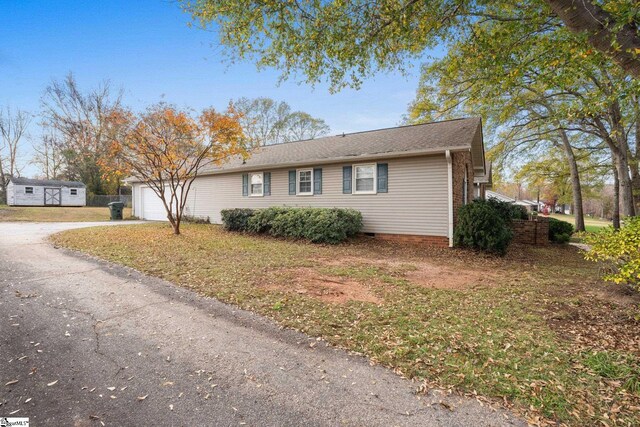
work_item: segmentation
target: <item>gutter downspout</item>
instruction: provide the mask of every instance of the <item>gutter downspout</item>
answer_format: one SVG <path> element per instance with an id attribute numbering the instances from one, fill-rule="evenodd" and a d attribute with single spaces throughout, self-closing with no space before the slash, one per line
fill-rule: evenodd
<path id="1" fill-rule="evenodd" d="M 453 184 L 452 180 L 453 176 L 452 163 L 452 158 L 450 150 L 446 150 L 445 154 L 447 162 L 447 177 L 448 209 L 448 229 L 449 247 L 453 247 Z"/>

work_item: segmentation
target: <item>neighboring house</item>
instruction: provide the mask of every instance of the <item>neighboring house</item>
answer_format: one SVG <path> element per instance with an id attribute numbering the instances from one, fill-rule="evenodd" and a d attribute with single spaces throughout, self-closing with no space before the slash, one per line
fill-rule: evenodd
<path id="1" fill-rule="evenodd" d="M 214 223 L 221 223 L 221 210 L 232 208 L 264 208 L 272 206 L 327 207 L 354 208 L 362 213 L 365 233 L 383 238 L 398 238 L 451 246 L 457 209 L 473 200 L 475 178 L 487 176 L 481 121 L 478 117 L 368 131 L 260 147 L 244 162 L 239 157 L 221 166 L 205 168 L 194 182 L 188 197 L 185 213 L 190 216 L 207 217 Z M 143 219 L 166 220 L 166 213 L 162 203 L 151 188 L 130 177 L 133 190 L 133 214 Z"/>
<path id="2" fill-rule="evenodd" d="M 486 190 L 486 199 L 493 199 L 505 202 L 511 203 L 525 207 L 528 212 L 539 212 L 539 204 L 536 202 L 524 199 L 521 200 L 515 199 L 494 191 Z"/>
<path id="3" fill-rule="evenodd" d="M 51 180 L 43 180 L 11 177 L 7 187 L 7 204 L 11 206 L 86 206 L 86 187 L 82 182 Z"/>

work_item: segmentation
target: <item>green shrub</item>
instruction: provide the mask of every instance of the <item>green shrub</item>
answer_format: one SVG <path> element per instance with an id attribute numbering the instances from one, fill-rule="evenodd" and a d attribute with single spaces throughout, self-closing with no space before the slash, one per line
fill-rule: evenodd
<path id="1" fill-rule="evenodd" d="M 286 212 L 287 208 L 279 207 L 271 207 L 269 208 L 256 210 L 253 215 L 249 218 L 248 223 L 248 231 L 255 233 L 270 233 L 271 229 L 272 223 L 275 217 L 285 212 Z"/>
<path id="2" fill-rule="evenodd" d="M 454 242 L 455 244 L 498 254 L 499 255 L 504 255 L 513 237 L 513 233 L 507 223 L 511 221 L 511 217 L 505 216 L 505 210 L 503 206 L 492 201 L 477 200 L 472 203 L 464 206 L 458 211 L 458 222 L 455 229 L 454 236 Z"/>
<path id="3" fill-rule="evenodd" d="M 491 206 L 494 210 L 498 211 L 500 216 L 509 224 L 510 224 L 512 220 L 528 220 L 528 214 L 526 209 L 524 206 L 518 205 L 511 203 L 489 198 L 486 201 L 487 204 Z"/>
<path id="4" fill-rule="evenodd" d="M 567 222 L 553 218 L 549 218 L 549 237 L 550 241 L 558 243 L 567 243 L 574 232 L 574 226 Z"/>
<path id="5" fill-rule="evenodd" d="M 346 209 L 334 209 L 337 215 L 337 221 L 345 230 L 347 237 L 353 237 L 357 235 L 361 231 L 363 226 L 362 219 L 362 215 L 360 211 L 353 209 L 348 208 Z"/>
<path id="6" fill-rule="evenodd" d="M 221 211 L 222 222 L 225 229 L 231 231 L 249 231 L 248 224 L 250 218 L 254 215 L 255 211 L 251 209 L 227 209 Z"/>
<path id="7" fill-rule="evenodd" d="M 263 233 L 278 237 L 305 239 L 315 243 L 325 243 L 336 244 L 356 235 L 362 228 L 362 216 L 360 212 L 353 209 L 272 207 L 267 209 L 253 210 L 246 220 L 246 224 L 236 211 L 247 211 L 241 209 L 229 210 L 227 214 L 223 214 L 223 221 L 227 229 L 231 229 L 228 224 L 242 223 L 235 230 L 249 231 L 255 233 Z M 233 219 L 224 219 L 232 213 Z"/>
<path id="8" fill-rule="evenodd" d="M 595 233 L 587 233 L 584 239 L 585 243 L 591 246 L 590 250 L 586 252 L 585 258 L 592 261 L 605 263 L 607 269 L 604 279 L 618 284 L 628 284 L 640 289 L 640 217 L 630 217 L 625 219 L 624 224 L 618 231 L 609 226 Z"/>
<path id="9" fill-rule="evenodd" d="M 311 209 L 304 218 L 306 222 L 303 234 L 303 237 L 314 243 L 327 243 L 336 244 L 356 235 L 362 229 L 362 216 L 359 211 L 352 209 Z"/>

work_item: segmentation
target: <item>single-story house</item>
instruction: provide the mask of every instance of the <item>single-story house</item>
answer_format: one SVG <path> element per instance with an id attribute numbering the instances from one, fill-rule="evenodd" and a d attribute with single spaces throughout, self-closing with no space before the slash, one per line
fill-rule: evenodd
<path id="1" fill-rule="evenodd" d="M 498 200 L 504 202 L 512 203 L 517 205 L 522 206 L 529 212 L 538 212 L 539 210 L 540 204 L 536 202 L 530 200 L 522 199 L 516 199 L 494 191 L 486 190 L 486 198 Z"/>
<path id="2" fill-rule="evenodd" d="M 481 121 L 478 117 L 352 133 L 255 148 L 246 161 L 236 158 L 220 166 L 213 166 L 203 169 L 193 183 L 187 201 L 185 214 L 197 217 L 208 217 L 214 223 L 221 223 L 221 210 L 233 208 L 264 208 L 272 206 L 322 207 L 355 208 L 363 214 L 364 233 L 381 238 L 395 238 L 452 246 L 453 230 L 459 207 L 472 201 L 477 190 L 484 194 L 485 181 L 476 181 L 476 177 L 490 180 L 486 164 Z M 132 188 L 133 215 L 148 220 L 166 220 L 166 213 L 160 200 L 150 187 L 129 177 Z M 481 189 L 473 190 L 475 182 Z"/>
<path id="3" fill-rule="evenodd" d="M 7 187 L 7 204 L 11 206 L 86 206 L 86 188 L 85 184 L 76 181 L 44 180 L 15 177 L 11 177 Z"/>

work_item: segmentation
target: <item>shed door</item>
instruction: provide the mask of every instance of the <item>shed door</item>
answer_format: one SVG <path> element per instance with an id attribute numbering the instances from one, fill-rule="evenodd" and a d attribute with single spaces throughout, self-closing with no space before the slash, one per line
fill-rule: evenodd
<path id="1" fill-rule="evenodd" d="M 147 187 L 141 187 L 142 212 L 142 219 L 151 220 L 167 221 L 167 214 L 163 204 L 161 200 L 151 188 Z"/>
<path id="2" fill-rule="evenodd" d="M 61 188 L 44 188 L 44 204 L 47 205 L 57 206 L 61 205 Z"/>

